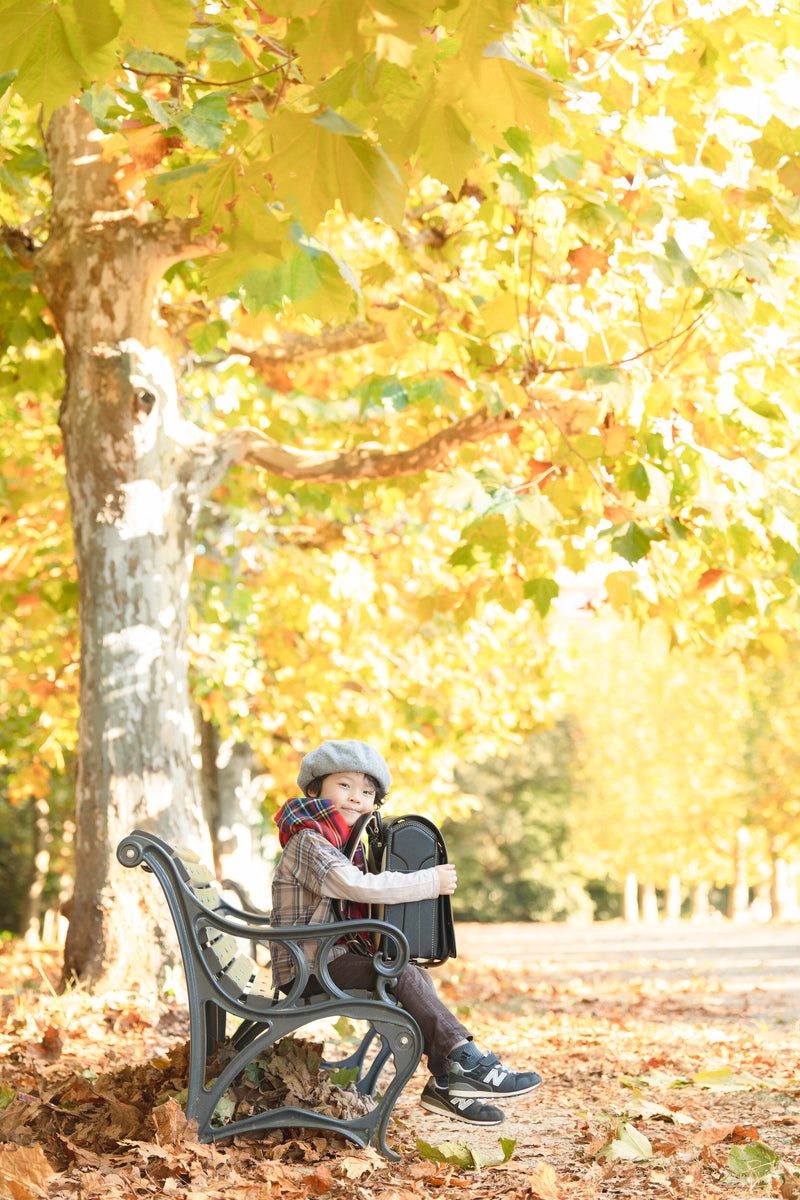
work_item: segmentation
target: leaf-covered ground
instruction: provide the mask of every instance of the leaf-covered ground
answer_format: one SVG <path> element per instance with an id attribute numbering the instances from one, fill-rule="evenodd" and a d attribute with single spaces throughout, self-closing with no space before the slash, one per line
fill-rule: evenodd
<path id="1" fill-rule="evenodd" d="M 55 995 L 56 953 L 34 953 L 11 942 L 0 956 L 2 1085 L 0 1089 L 0 1197 L 84 1200 L 165 1196 L 181 1200 L 268 1200 L 273 1197 L 329 1196 L 343 1200 L 418 1200 L 445 1195 L 516 1200 L 592 1200 L 596 1197 L 690 1198 L 772 1196 L 800 1200 L 800 1032 L 794 998 L 771 986 L 731 989 L 724 976 L 671 978 L 646 970 L 626 978 L 573 964 L 568 975 L 548 976 L 532 958 L 461 958 L 436 972 L 441 992 L 488 1046 L 517 1068 L 536 1067 L 546 1079 L 541 1090 L 508 1106 L 504 1125 L 481 1131 L 427 1114 L 416 1102 L 426 1077 L 422 1068 L 398 1105 L 390 1141 L 403 1156 L 397 1165 L 336 1139 L 294 1131 L 226 1145 L 200 1145 L 176 1100 L 185 1078 L 187 1028 L 184 1009 L 174 1002 L 148 1006 L 120 996 Z M 316 1088 L 328 1104 L 328 1086 L 307 1075 L 310 1053 L 305 1043 L 290 1064 L 290 1086 Z M 513 1153 L 503 1165 L 490 1165 L 512 1147 Z"/>

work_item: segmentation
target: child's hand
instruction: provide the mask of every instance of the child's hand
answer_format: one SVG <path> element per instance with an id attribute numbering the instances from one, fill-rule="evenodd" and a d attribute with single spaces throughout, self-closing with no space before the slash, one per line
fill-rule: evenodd
<path id="1" fill-rule="evenodd" d="M 457 875 L 455 866 L 451 864 L 446 864 L 435 867 L 439 878 L 439 895 L 451 895 L 455 892 L 457 885 Z"/>

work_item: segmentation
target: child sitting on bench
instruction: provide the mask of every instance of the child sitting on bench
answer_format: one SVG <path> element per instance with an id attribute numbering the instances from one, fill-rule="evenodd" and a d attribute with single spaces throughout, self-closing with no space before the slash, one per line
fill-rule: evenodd
<path id="1" fill-rule="evenodd" d="M 365 874 L 341 852 L 351 828 L 361 816 L 381 804 L 391 785 L 391 774 L 381 754 L 363 741 L 326 741 L 303 758 L 297 782 L 304 795 L 284 804 L 275 818 L 283 851 L 272 884 L 272 924 L 279 927 L 329 923 L 333 921 L 332 899 L 351 902 L 345 916 L 364 916 L 364 905 L 427 900 L 455 892 L 457 881 L 456 866 L 446 864 L 418 871 Z M 514 1073 L 502 1065 L 496 1055 L 479 1051 L 469 1030 L 441 1002 L 428 972 L 409 962 L 393 983 L 394 997 L 419 1023 L 430 1075 L 419 1101 L 425 1109 L 476 1125 L 495 1125 L 504 1121 L 504 1111 L 486 1100 L 509 1100 L 532 1091 L 543 1082 L 536 1072 Z M 343 943 L 334 947 L 329 960 L 330 978 L 344 990 L 376 988 L 377 976 L 371 957 L 355 952 Z M 275 986 L 286 990 L 294 972 L 289 952 L 276 948 L 273 969 Z"/>

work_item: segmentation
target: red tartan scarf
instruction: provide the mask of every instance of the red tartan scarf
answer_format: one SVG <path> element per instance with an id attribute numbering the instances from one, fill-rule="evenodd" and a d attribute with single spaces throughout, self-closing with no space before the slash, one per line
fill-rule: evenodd
<path id="1" fill-rule="evenodd" d="M 316 797 L 303 796 L 289 801 L 279 810 L 274 819 L 278 828 L 280 845 L 284 847 L 292 836 L 304 829 L 309 829 L 318 833 L 338 849 L 343 850 L 350 833 L 350 828 L 342 816 L 335 810 L 330 802 Z M 369 906 L 358 902 L 344 901 L 342 905 L 344 919 L 358 919 L 369 915 Z M 363 872 L 365 868 L 363 852 L 359 844 L 353 856 L 353 863 Z"/>

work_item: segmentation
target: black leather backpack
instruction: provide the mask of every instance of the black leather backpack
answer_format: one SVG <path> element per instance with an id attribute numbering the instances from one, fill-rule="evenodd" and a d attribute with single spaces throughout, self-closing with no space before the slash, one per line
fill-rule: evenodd
<path id="1" fill-rule="evenodd" d="M 411 872 L 448 863 L 446 846 L 439 828 L 426 817 L 415 815 L 398 816 L 384 822 L 376 811 L 361 817 L 353 827 L 343 851 L 351 861 L 358 845 L 362 846 L 366 867 L 370 873 L 389 871 Z M 440 965 L 450 958 L 456 958 L 456 942 L 450 895 L 441 895 L 436 899 L 396 904 L 372 904 L 371 916 L 385 921 L 402 930 L 409 944 L 411 961 L 426 967 Z M 333 905 L 336 919 L 342 919 L 340 903 L 334 900 Z"/>

